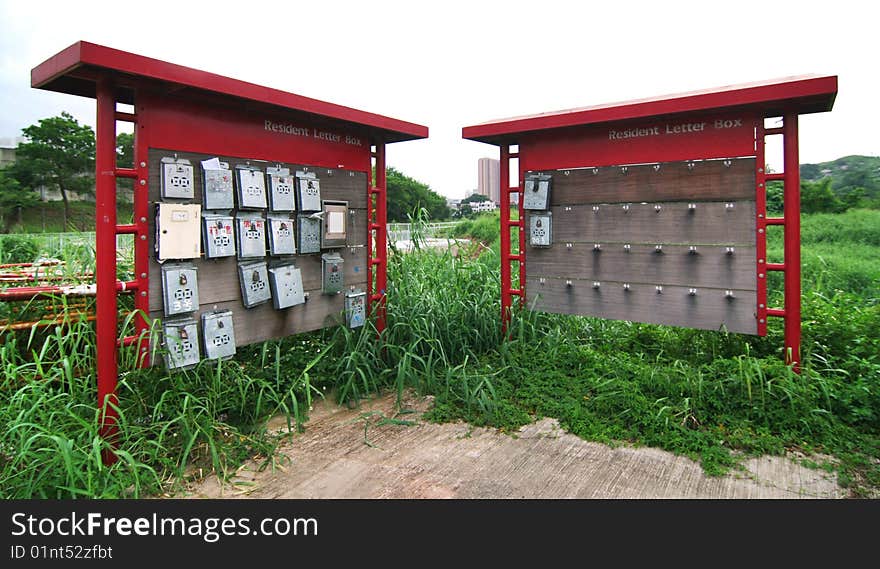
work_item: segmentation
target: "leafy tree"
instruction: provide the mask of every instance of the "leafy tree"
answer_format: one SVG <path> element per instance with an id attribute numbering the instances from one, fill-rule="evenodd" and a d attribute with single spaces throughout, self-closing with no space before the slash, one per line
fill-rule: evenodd
<path id="1" fill-rule="evenodd" d="M 64 222 L 67 227 L 70 214 L 70 193 L 94 194 L 94 174 L 95 134 L 88 125 L 80 125 L 72 115 L 62 111 L 61 116 L 41 119 L 38 124 L 23 128 L 22 132 L 28 141 L 19 145 L 16 152 L 16 162 L 9 167 L 9 173 L 25 189 L 35 191 L 41 187 L 58 190 L 61 194 L 64 205 Z"/>
<path id="2" fill-rule="evenodd" d="M 0 223 L 3 233 L 8 233 L 12 227 L 13 223 L 22 224 L 22 209 L 36 205 L 39 201 L 37 195 L 32 191 L 22 189 L 18 181 L 7 174 L 7 169 L 0 169 Z M 15 215 L 10 215 L 11 212 L 15 212 Z"/>
<path id="3" fill-rule="evenodd" d="M 469 196 L 461 200 L 461 204 L 468 204 L 472 203 L 485 202 L 490 200 L 490 198 L 484 195 L 476 193 L 474 193 Z"/>
<path id="4" fill-rule="evenodd" d="M 414 211 L 422 209 L 426 210 L 429 218 L 434 220 L 447 219 L 450 213 L 444 197 L 431 190 L 429 186 L 405 175 L 392 167 L 386 169 L 388 221 L 403 222 L 409 221 L 407 215 Z"/>
<path id="5" fill-rule="evenodd" d="M 820 212 L 833 213 L 840 213 L 846 210 L 844 203 L 836 196 L 831 187 L 832 181 L 830 177 L 816 182 L 801 182 L 801 211 L 804 213 L 816 213 Z"/>

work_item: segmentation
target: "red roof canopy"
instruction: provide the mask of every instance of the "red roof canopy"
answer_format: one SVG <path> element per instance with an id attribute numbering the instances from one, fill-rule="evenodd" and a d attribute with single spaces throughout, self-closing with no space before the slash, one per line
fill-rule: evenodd
<path id="1" fill-rule="evenodd" d="M 579 108 L 497 120 L 462 128 L 462 138 L 493 144 L 516 143 L 518 135 L 529 132 L 591 124 L 624 121 L 634 119 L 715 110 L 758 110 L 765 116 L 773 116 L 792 111 L 802 114 L 831 111 L 837 92 L 837 76 L 797 76 L 746 84 L 736 85 L 677 94 Z"/>
<path id="2" fill-rule="evenodd" d="M 53 56 L 33 69 L 31 73 L 31 87 L 95 98 L 97 77 L 109 72 L 121 87 L 118 95 L 120 102 L 133 103 L 133 86 L 147 82 L 177 94 L 186 89 L 217 95 L 233 101 L 262 104 L 284 111 L 293 111 L 344 124 L 354 124 L 374 130 L 386 142 L 397 142 L 428 137 L 428 128 L 424 126 L 234 79 L 87 42 L 80 41 Z"/>

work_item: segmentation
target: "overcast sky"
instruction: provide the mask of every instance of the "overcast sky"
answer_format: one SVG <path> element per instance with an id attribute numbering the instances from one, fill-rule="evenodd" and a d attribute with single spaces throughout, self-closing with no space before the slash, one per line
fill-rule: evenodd
<path id="1" fill-rule="evenodd" d="M 477 186 L 477 158 L 498 156 L 496 147 L 461 139 L 461 127 L 493 119 L 809 73 L 839 75 L 839 92 L 833 112 L 801 117 L 801 163 L 824 161 L 850 154 L 880 155 L 880 66 L 878 62 L 878 5 L 864 0 L 786 1 L 763 0 L 626 2 L 529 1 L 407 2 L 314 0 L 302 1 L 129 2 L 0 0 L 0 138 L 19 135 L 22 128 L 65 110 L 94 128 L 94 100 L 30 89 L 30 69 L 79 39 L 429 126 L 430 139 L 388 145 L 388 164 L 426 183 L 447 197 L 460 198 Z"/>

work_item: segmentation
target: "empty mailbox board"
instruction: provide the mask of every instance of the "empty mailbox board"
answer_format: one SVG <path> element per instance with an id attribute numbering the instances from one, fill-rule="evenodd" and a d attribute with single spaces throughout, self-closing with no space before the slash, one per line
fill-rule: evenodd
<path id="1" fill-rule="evenodd" d="M 265 209 L 267 205 L 266 189 L 264 173 L 259 168 L 251 166 L 237 165 L 235 171 L 238 203 L 240 209 Z"/>
<path id="2" fill-rule="evenodd" d="M 200 236 L 201 228 L 201 210 L 199 204 L 158 203 L 157 207 L 156 224 L 156 246 L 157 256 L 160 261 L 171 259 L 194 259 L 200 257 L 201 251 L 201 240 Z"/>
<path id="3" fill-rule="evenodd" d="M 230 210 L 234 208 L 233 177 L 227 162 L 219 162 L 219 168 L 206 168 L 203 163 L 202 169 L 203 177 L 203 207 L 207 210 Z"/>
<path id="4" fill-rule="evenodd" d="M 263 218 L 256 215 L 250 215 L 244 214 L 236 217 L 236 226 L 237 248 L 238 258 L 240 259 L 265 257 L 266 251 L 266 239 L 265 234 L 266 230 L 265 221 Z"/>
<path id="5" fill-rule="evenodd" d="M 269 201 L 271 210 L 281 212 L 295 211 L 294 178 L 291 176 L 289 168 L 271 167 L 267 169 L 267 174 L 269 185 Z"/>
<path id="6" fill-rule="evenodd" d="M 293 220 L 289 218 L 275 217 L 270 217 L 267 221 L 268 228 L 269 248 L 270 255 L 276 256 L 296 254 L 296 250 Z"/>
<path id="7" fill-rule="evenodd" d="M 280 310 L 304 303 L 305 300 L 300 269 L 291 264 L 269 268 L 268 272 L 274 308 Z"/>
<path id="8" fill-rule="evenodd" d="M 236 253 L 234 223 L 234 218 L 231 216 L 216 214 L 203 214 L 203 235 L 205 243 L 205 257 L 210 259 L 234 256 Z"/>
<path id="9" fill-rule="evenodd" d="M 204 343 L 204 351 L 206 359 L 223 359 L 231 357 L 236 353 L 236 347 L 233 322 L 233 313 L 229 310 L 202 313 L 201 318 Z"/>
<path id="10" fill-rule="evenodd" d="M 320 211 L 321 207 L 321 202 L 320 181 L 314 172 L 297 171 L 296 173 L 297 183 L 297 197 L 300 211 Z"/>
<path id="11" fill-rule="evenodd" d="M 161 195 L 163 199 L 194 199 L 194 174 L 193 167 L 189 160 L 172 157 L 163 157 L 161 160 Z"/>
<path id="12" fill-rule="evenodd" d="M 238 264 L 239 277 L 243 304 L 246 308 L 251 308 L 260 304 L 267 302 L 271 299 L 271 292 L 268 280 L 268 271 L 266 262 L 249 262 Z"/>
<path id="13" fill-rule="evenodd" d="M 190 367 L 196 365 L 200 360 L 197 320 L 192 319 L 183 319 L 172 321 L 166 321 L 163 326 L 163 334 L 165 345 L 165 362 L 168 369 Z"/>
<path id="14" fill-rule="evenodd" d="M 308 215 L 299 215 L 297 219 L 298 227 L 298 234 L 299 254 L 319 253 L 321 249 L 321 238 L 322 222 L 320 217 L 315 217 Z"/>
<path id="15" fill-rule="evenodd" d="M 164 308 L 165 317 L 193 312 L 199 309 L 199 299 L 197 277 L 197 268 L 190 264 L 176 264 L 170 265 L 166 264 L 161 267 Z"/>

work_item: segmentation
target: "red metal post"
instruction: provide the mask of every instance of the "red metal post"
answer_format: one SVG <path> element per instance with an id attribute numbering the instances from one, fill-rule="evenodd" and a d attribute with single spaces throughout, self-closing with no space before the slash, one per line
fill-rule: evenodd
<path id="1" fill-rule="evenodd" d="M 97 320 L 96 332 L 98 405 L 102 412 L 100 426 L 100 435 L 112 444 L 118 432 L 116 412 L 114 406 L 118 404 L 116 391 L 118 370 L 117 336 L 116 255 L 116 158 L 115 91 L 113 82 L 105 76 L 97 80 L 96 93 L 97 112 L 96 123 L 96 282 L 97 288 L 96 311 Z M 103 456 L 106 465 L 116 461 L 116 455 L 106 450 Z"/>
<path id="2" fill-rule="evenodd" d="M 784 192 L 783 196 L 784 206 L 784 262 L 786 267 L 785 274 L 785 333 L 786 363 L 791 364 L 796 372 L 800 372 L 801 314 L 801 293 L 800 224 L 800 190 L 798 132 L 798 115 L 794 112 L 789 112 L 784 115 Z"/>
<path id="3" fill-rule="evenodd" d="M 134 305 L 137 312 L 134 322 L 135 332 L 139 338 L 137 349 L 139 366 L 143 368 L 149 367 L 151 358 L 149 357 L 150 341 L 148 334 L 149 294 L 149 262 L 148 219 L 149 213 L 148 190 L 148 143 L 146 133 L 144 104 L 138 101 L 136 92 L 135 115 L 129 118 L 134 124 L 134 161 L 133 168 L 137 174 L 134 185 L 133 223 L 137 230 L 135 234 L 134 251 L 135 279 L 138 284 Z"/>
<path id="4" fill-rule="evenodd" d="M 511 284 L 510 217 L 510 153 L 508 144 L 502 144 L 500 148 L 500 166 L 499 170 L 500 184 L 500 224 L 501 238 L 500 245 L 501 267 L 501 306 L 502 332 L 506 335 L 510 321 L 512 300 L 510 292 Z"/>
<path id="5" fill-rule="evenodd" d="M 373 297 L 375 288 L 373 276 L 374 274 L 374 242 L 373 235 L 375 203 L 374 200 L 378 192 L 374 185 L 373 172 L 376 153 L 371 150 L 370 168 L 367 173 L 367 191 L 366 220 L 366 252 L 367 256 L 366 271 L 367 278 L 366 291 L 366 304 L 367 314 L 372 314 L 372 310 L 375 302 Z"/>
<path id="6" fill-rule="evenodd" d="M 756 308 L 757 330 L 758 336 L 766 336 L 767 330 L 767 289 L 766 266 L 766 230 L 767 226 L 766 197 L 766 180 L 765 137 L 767 133 L 764 127 L 763 117 L 757 117 L 755 124 L 756 160 L 756 268 L 757 304 Z"/>
<path id="7" fill-rule="evenodd" d="M 376 223 L 378 227 L 376 231 L 376 259 L 380 261 L 376 266 L 376 292 L 379 296 L 377 310 L 376 326 L 380 333 L 386 328 L 386 299 L 387 277 L 387 202 L 385 156 L 385 142 L 376 142 L 376 187 L 379 191 L 376 195 Z"/>
<path id="8" fill-rule="evenodd" d="M 524 192 L 523 194 L 525 172 L 521 155 L 521 149 L 519 149 L 516 155 L 518 159 L 519 170 L 517 200 L 518 217 L 520 224 L 518 229 L 519 243 L 518 253 L 519 257 L 519 284 L 520 298 L 519 300 L 521 309 L 525 305 L 526 295 L 526 250 L 525 246 L 526 238 L 526 233 L 524 207 Z"/>

